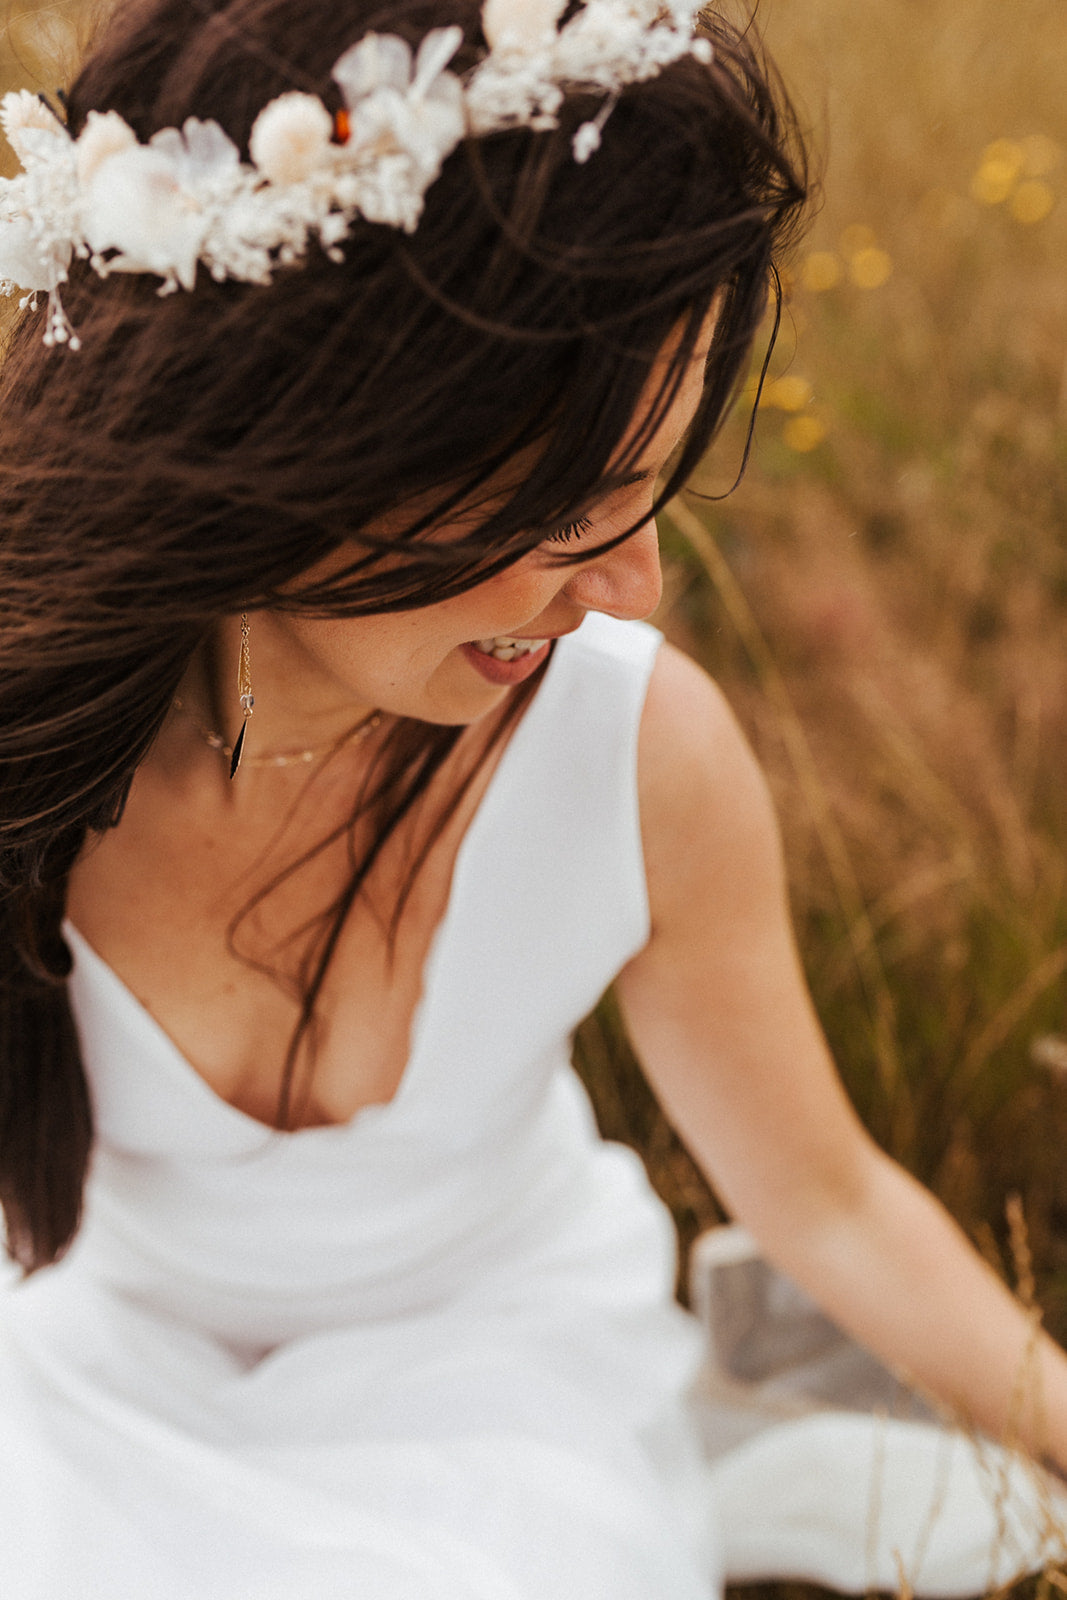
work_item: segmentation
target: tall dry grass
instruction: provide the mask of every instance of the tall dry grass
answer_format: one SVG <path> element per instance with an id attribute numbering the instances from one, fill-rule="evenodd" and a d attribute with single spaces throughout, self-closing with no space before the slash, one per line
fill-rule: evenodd
<path id="1" fill-rule="evenodd" d="M 0 16 L 0 94 L 16 88 L 31 88 L 53 97 L 69 83 L 96 27 L 111 8 L 111 0 L 5 0 Z M 0 140 L 0 172 L 11 173 L 19 169 L 5 142 Z"/>
<path id="2" fill-rule="evenodd" d="M 790 309 L 758 420 L 756 454 L 743 486 L 724 503 L 687 497 L 663 523 L 669 585 L 660 623 L 722 682 L 770 777 L 785 834 L 795 917 L 810 984 L 849 1090 L 876 1136 L 939 1194 L 1010 1280 L 1025 1218 L 1033 1292 L 1054 1335 L 1067 1340 L 1067 259 L 1067 119 L 1062 68 L 1067 30 L 1060 0 L 888 2 L 861 12 L 839 0 L 763 5 L 763 29 L 824 155 L 822 208 L 789 274 Z M 715 1203 L 642 1091 L 603 1086 L 608 1067 L 634 1073 L 610 1008 L 583 1031 L 579 1051 L 609 1130 L 637 1132 L 686 1235 L 715 1214 Z M 743 417 L 729 427 L 697 487 L 711 494 L 729 485 L 742 443 Z"/>
<path id="3" fill-rule="evenodd" d="M 722 681 L 772 779 L 786 836 L 796 917 L 812 988 L 850 1089 L 877 1136 L 939 1192 L 992 1255 L 1003 1249 L 1007 1195 L 1024 1195 L 1043 1302 L 1054 1330 L 1067 1336 L 1067 1164 L 1059 1159 L 1067 1115 L 1064 973 L 1067 968 L 1067 656 L 1063 636 L 1067 605 L 1067 118 L 1059 64 L 1066 33 L 1060 0 L 1022 0 L 1014 6 L 895 0 L 861 16 L 838 0 L 763 6 L 764 31 L 823 156 L 823 205 L 789 276 L 790 306 L 758 422 L 756 455 L 743 486 L 725 503 L 690 498 L 664 526 L 669 591 L 661 623 Z M 663 1146 L 662 1179 L 688 1228 L 711 1214 L 682 1158 L 638 1098 L 637 1126 Z M 742 413 L 707 465 L 704 490 L 727 486 L 741 450 Z M 621 1128 L 625 1106 L 615 1090 L 605 1095 L 605 1125 Z M 583 1055 L 606 1054 L 603 1041 L 583 1039 Z"/>

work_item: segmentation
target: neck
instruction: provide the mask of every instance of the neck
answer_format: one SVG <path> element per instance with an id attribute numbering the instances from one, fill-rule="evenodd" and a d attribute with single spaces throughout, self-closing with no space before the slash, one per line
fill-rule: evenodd
<path id="1" fill-rule="evenodd" d="M 242 767 L 307 767 L 353 739 L 355 731 L 367 731 L 378 720 L 375 708 L 345 693 L 345 688 L 313 670 L 298 645 L 293 649 L 267 613 L 250 615 L 249 647 L 254 709 L 246 720 L 241 706 L 238 673 L 241 644 L 240 617 L 224 618 L 213 637 L 192 661 L 179 689 L 175 702 L 187 725 L 185 742 L 191 733 L 205 750 L 213 746 L 221 769 L 245 727 Z"/>
<path id="2" fill-rule="evenodd" d="M 246 721 L 245 758 L 287 757 L 311 750 L 325 753 L 344 742 L 353 729 L 373 716 L 376 707 L 353 696 L 349 689 L 323 672 L 271 613 L 250 613 L 250 665 L 255 707 L 247 719 L 243 713 L 237 681 L 243 630 L 237 615 L 222 619 L 209 650 L 193 663 L 178 693 L 184 707 L 232 749 Z"/>

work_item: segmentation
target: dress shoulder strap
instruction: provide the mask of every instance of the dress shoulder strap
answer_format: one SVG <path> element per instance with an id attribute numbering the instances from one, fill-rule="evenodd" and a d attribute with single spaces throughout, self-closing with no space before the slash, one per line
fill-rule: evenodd
<path id="1" fill-rule="evenodd" d="M 567 1058 L 566 1040 L 618 973 L 649 939 L 650 921 L 638 803 L 637 762 L 639 723 L 660 637 L 654 629 L 590 614 L 577 632 L 558 640 L 546 674 L 501 760 L 457 858 L 449 911 L 429 966 L 420 1058 L 452 1063 L 448 1073 L 437 1075 L 455 1101 L 478 1106 L 481 1127 L 500 1127 L 526 1112 L 543 1091 L 545 1073 Z"/>
<path id="2" fill-rule="evenodd" d="M 537 857 L 563 899 L 581 900 L 584 924 L 598 929 L 603 949 L 618 953 L 620 966 L 648 937 L 648 911 L 637 787 L 638 732 L 648 684 L 662 636 L 651 626 L 590 613 L 577 632 L 558 641 L 553 660 L 527 716 L 531 725 L 520 728 L 510 770 L 496 798 L 522 810 L 522 839 L 509 830 L 507 846 L 532 862 Z"/>

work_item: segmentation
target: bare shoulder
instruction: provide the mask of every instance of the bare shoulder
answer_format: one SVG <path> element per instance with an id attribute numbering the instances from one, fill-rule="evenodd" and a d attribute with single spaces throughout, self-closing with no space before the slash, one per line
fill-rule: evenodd
<path id="1" fill-rule="evenodd" d="M 781 876 L 781 856 L 777 824 L 764 775 L 722 692 L 705 671 L 675 647 L 663 645 L 653 670 L 639 730 L 638 781 L 643 843 L 654 926 L 683 915 L 704 882 L 715 880 L 720 905 L 731 887 L 739 892 L 777 885 Z"/>

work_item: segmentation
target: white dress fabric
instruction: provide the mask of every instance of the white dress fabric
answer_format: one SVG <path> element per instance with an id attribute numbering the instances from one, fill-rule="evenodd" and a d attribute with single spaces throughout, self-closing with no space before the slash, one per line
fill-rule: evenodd
<path id="1" fill-rule="evenodd" d="M 0 1294 L 0 1595 L 9 1600 L 513 1600 L 706 1600 L 716 1591 L 717 1558 L 688 1508 L 698 1458 L 682 1400 L 700 1351 L 694 1325 L 671 1301 L 675 1257 L 671 1224 L 632 1152 L 602 1143 L 568 1059 L 571 1031 L 649 932 L 635 789 L 636 729 L 658 636 L 650 629 L 590 620 L 557 647 L 544 681 L 506 749 L 459 851 L 447 912 L 432 944 L 407 1067 L 395 1099 L 340 1126 L 277 1135 L 215 1096 L 130 991 L 69 925 L 72 999 L 92 1092 L 97 1136 L 83 1227 L 65 1261 Z"/>
<path id="2" fill-rule="evenodd" d="M 82 1232 L 61 1264 L 0 1288 L 0 1597 L 16 1600 L 713 1600 L 723 1576 L 713 1498 L 718 1497 L 738 1576 L 785 1571 L 868 1581 L 866 1529 L 848 1521 L 846 1490 L 869 1477 L 870 1438 L 782 1429 L 780 1447 L 765 1438 L 707 1469 L 685 1400 L 701 1355 L 697 1325 L 671 1301 L 676 1257 L 671 1224 L 632 1152 L 602 1143 L 569 1060 L 571 1031 L 649 934 L 636 796 L 636 730 L 659 635 L 647 627 L 589 616 L 578 633 L 559 642 L 544 680 L 504 753 L 457 858 L 448 909 L 431 948 L 406 1071 L 394 1100 L 341 1126 L 277 1135 L 215 1096 L 131 992 L 70 926 L 71 994 L 94 1104 L 97 1136 Z M 837 1522 L 805 1464 L 817 1459 L 841 1484 Z M 937 1592 L 967 1591 L 950 1570 Z"/>

